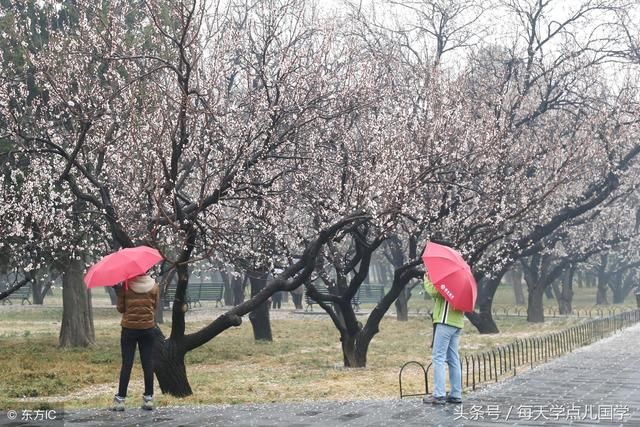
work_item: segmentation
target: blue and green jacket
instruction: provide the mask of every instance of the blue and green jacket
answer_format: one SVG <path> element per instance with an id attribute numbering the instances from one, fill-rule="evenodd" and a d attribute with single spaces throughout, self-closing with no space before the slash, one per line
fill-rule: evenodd
<path id="1" fill-rule="evenodd" d="M 464 313 L 451 307 L 449 303 L 436 289 L 429 279 L 425 278 L 424 285 L 423 285 L 426 292 L 431 296 L 434 301 L 433 318 L 433 324 L 439 323 L 446 324 L 458 328 L 463 328 Z"/>

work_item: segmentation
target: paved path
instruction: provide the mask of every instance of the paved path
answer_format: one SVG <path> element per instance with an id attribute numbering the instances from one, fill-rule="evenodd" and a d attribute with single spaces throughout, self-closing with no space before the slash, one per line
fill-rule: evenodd
<path id="1" fill-rule="evenodd" d="M 521 425 L 526 426 L 553 425 L 611 425 L 640 426 L 640 324 L 622 332 L 500 383 L 492 385 L 480 391 L 466 395 L 464 404 L 439 407 L 424 404 L 417 398 L 398 400 L 338 402 L 311 402 L 284 404 L 232 405 L 160 408 L 150 413 L 137 409 L 115 414 L 106 410 L 86 410 L 74 411 L 64 415 L 64 426 L 78 427 L 91 426 L 266 426 L 290 427 L 315 426 L 460 426 Z M 14 423 L 8 425 L 40 425 L 55 426 L 63 423 Z M 7 414 L 1 413 L 0 424 L 7 425 Z"/>

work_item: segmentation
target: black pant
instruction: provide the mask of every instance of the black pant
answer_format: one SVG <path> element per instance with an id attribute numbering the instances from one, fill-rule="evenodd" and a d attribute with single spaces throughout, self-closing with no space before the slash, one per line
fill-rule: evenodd
<path id="1" fill-rule="evenodd" d="M 133 364 L 135 352 L 136 344 L 138 344 L 143 371 L 145 388 L 144 395 L 153 396 L 153 376 L 152 355 L 154 340 L 153 328 L 147 329 L 131 329 L 122 327 L 121 339 L 122 365 L 120 374 L 119 389 L 118 395 L 123 398 L 126 397 L 128 385 Z"/>

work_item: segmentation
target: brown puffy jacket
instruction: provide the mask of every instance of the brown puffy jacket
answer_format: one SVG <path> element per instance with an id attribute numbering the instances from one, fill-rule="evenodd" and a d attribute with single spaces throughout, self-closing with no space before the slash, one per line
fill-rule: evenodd
<path id="1" fill-rule="evenodd" d="M 155 326 L 155 311 L 159 303 L 160 292 L 158 286 L 154 285 L 149 291 L 142 293 L 137 293 L 131 288 L 118 290 L 117 310 L 123 314 L 121 324 L 122 327 L 133 329 L 148 329 Z"/>

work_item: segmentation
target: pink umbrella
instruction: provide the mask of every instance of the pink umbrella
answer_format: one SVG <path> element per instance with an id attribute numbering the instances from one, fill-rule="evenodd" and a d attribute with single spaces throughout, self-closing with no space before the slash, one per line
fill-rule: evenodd
<path id="1" fill-rule="evenodd" d="M 428 242 L 422 257 L 426 267 L 429 278 L 439 292 L 455 309 L 467 312 L 473 311 L 477 296 L 477 285 L 469 266 L 458 252 L 449 247 L 431 242 Z"/>
<path id="2" fill-rule="evenodd" d="M 121 249 L 116 252 L 106 256 L 90 268 L 84 278 L 84 281 L 88 288 L 104 286 L 111 286 L 137 276 L 144 274 L 153 266 L 163 259 L 162 255 L 156 249 L 145 246 Z"/>

